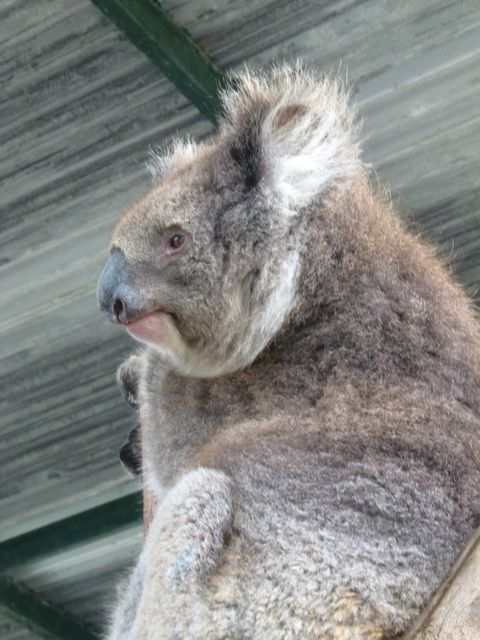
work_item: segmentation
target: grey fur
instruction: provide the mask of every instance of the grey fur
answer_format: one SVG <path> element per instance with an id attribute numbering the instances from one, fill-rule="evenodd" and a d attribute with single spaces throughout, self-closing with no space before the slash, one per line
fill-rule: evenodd
<path id="1" fill-rule="evenodd" d="M 217 639 L 221 638 L 363 640 L 389 640 L 407 629 L 445 575 L 480 520 L 480 335 L 469 301 L 428 247 L 404 228 L 387 197 L 375 192 L 358 157 L 355 126 L 340 85 L 285 66 L 266 76 L 248 75 L 224 96 L 226 115 L 216 139 L 199 147 L 178 145 L 159 165 L 159 183 L 119 222 L 111 246 L 127 260 L 140 314 L 159 307 L 170 314 L 167 345 L 150 342 L 134 365 L 139 371 L 139 403 L 144 442 L 144 479 L 159 503 L 139 562 L 124 596 L 120 598 L 108 640 Z M 180 228 L 193 240 L 188 251 L 166 266 L 158 256 L 169 229 Z"/>

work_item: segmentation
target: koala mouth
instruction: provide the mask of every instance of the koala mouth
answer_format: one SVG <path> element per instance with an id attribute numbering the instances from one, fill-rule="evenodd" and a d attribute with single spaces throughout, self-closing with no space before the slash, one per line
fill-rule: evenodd
<path id="1" fill-rule="evenodd" d="M 172 322 L 172 316 L 163 310 L 154 310 L 134 320 L 124 324 L 125 328 L 130 335 L 138 340 L 145 342 L 161 343 L 165 341 Z"/>

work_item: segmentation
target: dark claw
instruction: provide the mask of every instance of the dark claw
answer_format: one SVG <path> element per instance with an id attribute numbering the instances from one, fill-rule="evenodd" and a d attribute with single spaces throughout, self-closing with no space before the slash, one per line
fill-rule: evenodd
<path id="1" fill-rule="evenodd" d="M 124 467 L 134 476 L 139 476 L 142 472 L 141 445 L 140 436 L 140 426 L 136 426 L 130 430 L 127 440 L 124 442 L 119 451 L 119 458 Z"/>
<path id="2" fill-rule="evenodd" d="M 138 367 L 135 366 L 135 360 L 133 356 L 125 362 L 117 369 L 117 373 L 116 375 L 118 387 L 124 398 L 131 407 L 138 407 L 137 395 L 138 389 Z"/>

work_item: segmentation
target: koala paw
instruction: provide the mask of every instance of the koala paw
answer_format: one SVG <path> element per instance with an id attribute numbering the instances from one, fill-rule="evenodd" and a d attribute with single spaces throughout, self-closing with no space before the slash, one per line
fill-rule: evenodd
<path id="1" fill-rule="evenodd" d="M 134 355 L 130 357 L 118 367 L 116 374 L 117 385 L 121 393 L 130 406 L 134 407 L 138 407 L 138 389 L 141 367 L 141 358 Z"/>
<path id="2" fill-rule="evenodd" d="M 122 464 L 132 476 L 136 477 L 141 475 L 142 471 L 141 443 L 140 432 L 140 427 L 138 424 L 129 431 L 128 439 L 123 443 L 119 451 L 119 458 Z"/>

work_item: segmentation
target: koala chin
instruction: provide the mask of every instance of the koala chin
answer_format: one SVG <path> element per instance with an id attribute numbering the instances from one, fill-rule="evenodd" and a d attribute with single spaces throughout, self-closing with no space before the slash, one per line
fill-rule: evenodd
<path id="1" fill-rule="evenodd" d="M 429 246 L 406 229 L 388 197 L 370 184 L 368 167 L 361 161 L 355 113 L 340 80 L 318 76 L 300 67 L 281 66 L 265 73 L 244 72 L 222 95 L 223 113 L 217 135 L 200 144 L 177 141 L 168 149 L 151 155 L 152 189 L 120 219 L 113 233 L 111 253 L 98 284 L 98 304 L 111 321 L 123 327 L 142 347 L 119 369 L 118 380 L 126 398 L 140 410 L 142 479 L 158 503 L 141 554 L 129 580 L 122 587 L 107 636 L 108 640 L 215 639 L 389 640 L 408 630 L 446 574 L 480 520 L 480 335 L 470 301 Z M 139 457 L 127 447 L 122 458 L 138 473 Z M 137 431 L 128 442 L 138 448 Z"/>

